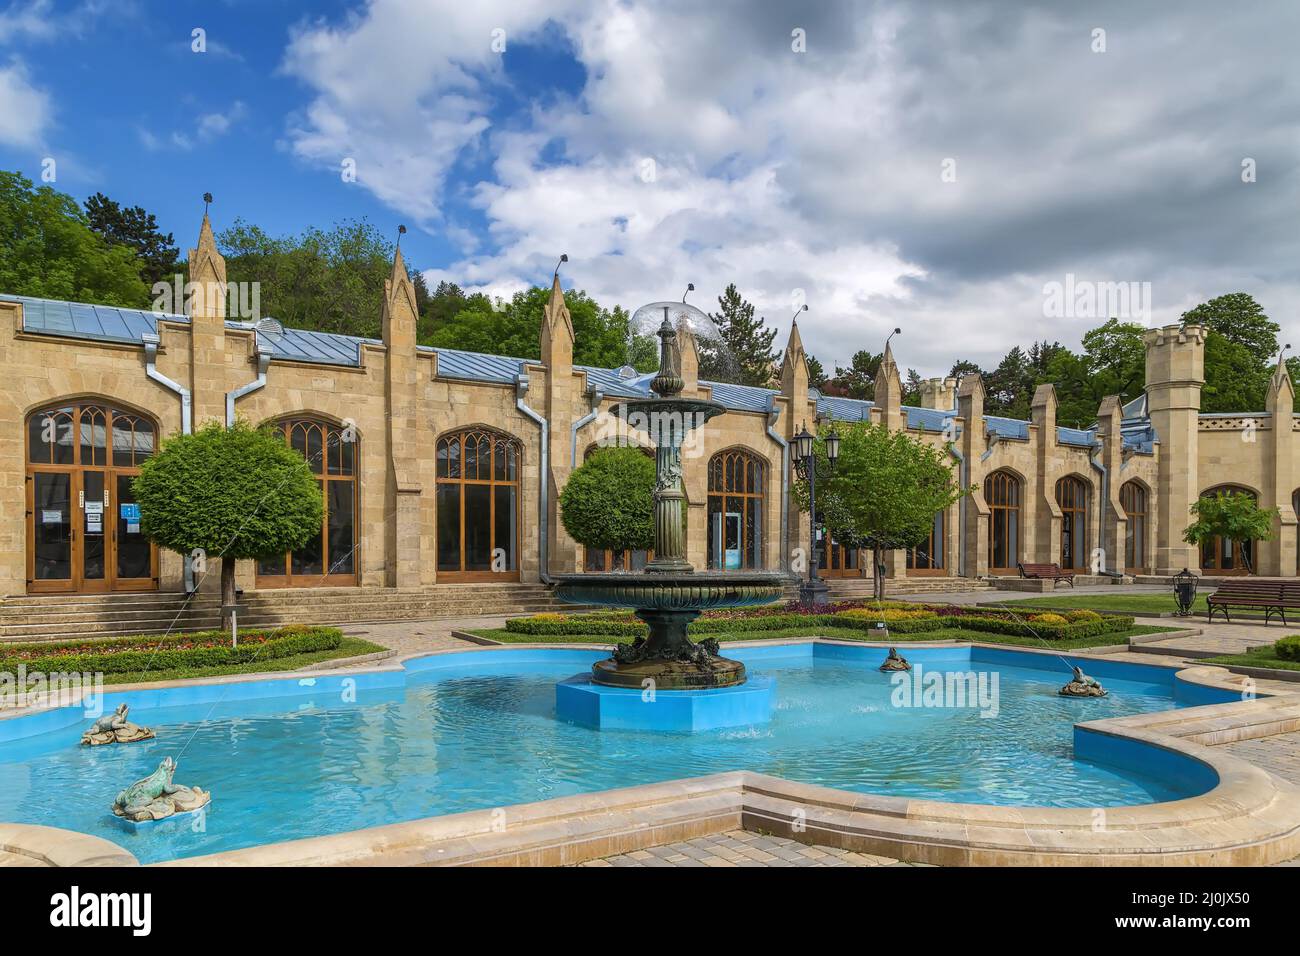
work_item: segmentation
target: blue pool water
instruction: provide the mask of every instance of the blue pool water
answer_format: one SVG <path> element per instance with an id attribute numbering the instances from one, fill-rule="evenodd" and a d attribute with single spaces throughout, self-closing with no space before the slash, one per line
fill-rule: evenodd
<path id="1" fill-rule="evenodd" d="M 129 699 L 132 719 L 155 728 L 158 738 L 137 745 L 80 748 L 81 713 L 71 710 L 0 722 L 0 820 L 69 828 L 107 837 L 148 863 L 467 810 L 480 809 L 735 769 L 747 769 L 851 791 L 991 804 L 1096 807 L 1162 801 L 1201 793 L 1214 784 L 1213 772 L 1173 754 L 1109 764 L 1074 759 L 1073 723 L 1210 701 L 1203 695 L 1183 700 L 1167 669 L 1109 663 L 1088 665 L 1110 688 L 1110 698 L 1085 701 L 1062 699 L 1056 692 L 1069 676 L 1055 657 L 966 648 L 903 649 L 924 670 L 998 674 L 997 716 L 984 717 L 977 707 L 895 707 L 890 677 L 876 670 L 884 652 L 875 648 L 798 645 L 735 650 L 752 671 L 776 680 L 776 712 L 769 725 L 681 735 L 593 729 L 559 722 L 554 717 L 555 682 L 584 670 L 602 654 L 587 651 L 511 650 L 445 655 L 409 662 L 406 672 L 253 682 L 105 695 L 108 708 Z M 163 822 L 136 833 L 126 832 L 107 810 L 118 790 L 151 771 L 165 754 L 180 756 L 176 781 L 210 789 L 215 798 L 199 833 L 189 821 Z"/>

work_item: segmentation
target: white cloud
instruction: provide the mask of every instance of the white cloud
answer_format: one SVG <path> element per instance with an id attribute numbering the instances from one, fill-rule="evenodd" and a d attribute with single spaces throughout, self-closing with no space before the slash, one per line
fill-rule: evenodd
<path id="1" fill-rule="evenodd" d="M 52 119 L 52 109 L 49 94 L 34 86 L 30 80 L 29 72 L 22 62 L 15 59 L 6 66 L 0 66 L 0 144 L 26 148 L 40 146 Z"/>
<path id="2" fill-rule="evenodd" d="M 1193 302 L 1227 291 L 1250 290 L 1280 322 L 1300 301 L 1300 234 L 1293 228 L 1300 183 L 1294 176 L 1300 74 L 1289 68 L 1297 9 L 1285 2 L 1266 4 L 1252 18 L 1227 18 L 1209 1 L 1150 10 L 1113 0 L 1089 7 L 987 3 L 873 4 L 831 0 L 796 11 L 776 2 L 665 0 L 483 3 L 450 12 L 404 0 L 372 0 L 365 12 L 336 26 L 306 25 L 292 38 L 284 68 L 308 87 L 312 99 L 290 127 L 290 141 L 299 157 L 329 168 L 354 157 L 361 184 L 395 211 L 439 229 L 450 171 L 462 157 L 492 158 L 491 176 L 468 190 L 489 227 L 480 248 L 461 240 L 465 259 L 428 275 L 499 293 L 547 277 L 560 251 L 571 255 L 565 276 L 603 301 L 629 306 L 676 295 L 691 280 L 703 307 L 731 280 L 782 330 L 789 324 L 791 290 L 804 288 L 811 310 L 801 327 L 809 348 L 829 367 L 859 348 L 878 350 L 888 330 L 901 323 L 900 361 L 927 374 L 944 373 L 955 358 L 994 362 L 1009 346 L 1045 337 L 1073 344 L 1092 321 L 1046 322 L 1042 286 L 1069 273 L 1097 280 L 1152 282 L 1156 321 L 1171 321 Z M 498 26 L 515 45 L 563 31 L 588 77 L 579 96 L 562 99 L 543 87 L 528 114 L 493 122 L 504 75 L 489 40 Z M 1243 185 L 1237 172 L 1246 155 L 1260 162 L 1260 182 Z M 1091 29 L 1101 22 L 1108 28 L 1108 53 L 1091 52 Z M 806 29 L 807 53 L 790 50 L 793 27 Z M 941 163 L 956 160 L 956 182 L 941 181 Z M 654 181 L 643 181 L 644 160 L 654 160 Z M 446 231 L 457 242 L 466 225 L 458 221 Z"/>
<path id="3" fill-rule="evenodd" d="M 227 111 L 215 111 L 199 115 L 190 129 L 174 130 L 164 138 L 144 127 L 137 127 L 137 136 L 145 149 L 155 151 L 168 147 L 188 151 L 199 145 L 211 142 L 228 134 L 232 128 L 248 115 L 248 108 L 243 102 L 236 100 Z"/>
<path id="4" fill-rule="evenodd" d="M 21 39 L 49 40 L 57 34 L 57 22 L 52 15 L 52 0 L 33 0 L 26 4 L 16 2 L 6 9 L 0 12 L 0 43 L 6 43 Z"/>

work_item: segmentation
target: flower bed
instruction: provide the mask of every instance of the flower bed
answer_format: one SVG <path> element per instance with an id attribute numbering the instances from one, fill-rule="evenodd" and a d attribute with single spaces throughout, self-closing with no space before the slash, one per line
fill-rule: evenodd
<path id="1" fill-rule="evenodd" d="M 0 671 L 13 672 L 21 665 L 29 672 L 71 672 L 117 674 L 158 670 L 235 665 L 335 649 L 341 646 L 344 637 L 338 628 L 289 625 L 272 630 L 258 629 L 240 634 L 238 647 L 231 647 L 228 632 L 216 631 L 156 637 L 146 636 L 71 643 L 23 644 L 0 648 Z"/>

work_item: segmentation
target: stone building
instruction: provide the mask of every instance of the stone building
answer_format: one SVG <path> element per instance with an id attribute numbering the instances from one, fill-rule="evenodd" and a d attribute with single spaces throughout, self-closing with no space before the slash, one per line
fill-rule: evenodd
<path id="1" fill-rule="evenodd" d="M 140 533 L 130 480 L 160 440 L 214 419 L 276 424 L 319 474 L 327 510 L 320 538 L 298 553 L 241 563 L 237 579 L 245 592 L 304 587 L 431 589 L 457 582 L 546 583 L 553 572 L 637 566 L 645 556 L 583 552 L 565 533 L 557 517 L 557 493 L 588 450 L 618 431 L 610 409 L 623 399 L 648 395 L 649 374 L 574 365 L 574 328 L 557 278 L 545 314 L 538 361 L 417 346 L 415 292 L 399 252 L 384 294 L 380 340 L 262 327 L 226 318 L 225 268 L 206 215 L 191 261 L 191 314 L 166 314 L 0 295 L 0 494 L 0 594 L 11 596 L 216 588 L 216 574 L 192 574 L 180 556 L 156 548 Z M 1214 488 L 1239 487 L 1282 513 L 1275 538 L 1253 544 L 1255 570 L 1266 575 L 1296 574 L 1297 427 L 1289 378 L 1275 374 L 1266 412 L 1227 416 L 1199 414 L 1204 338 L 1200 328 L 1171 326 L 1147 332 L 1147 390 L 1133 401 L 1103 400 L 1092 429 L 1058 427 L 1053 386 L 1038 388 L 1029 422 L 986 415 L 979 376 L 924 382 L 920 407 L 904 406 L 898 366 L 887 349 L 873 402 L 820 395 L 811 388 L 797 325 L 787 344 L 777 389 L 699 381 L 696 347 L 688 334 L 682 343 L 685 395 L 712 398 L 729 410 L 707 426 L 686 459 L 689 559 L 698 567 L 783 567 L 807 539 L 807 520 L 790 504 L 788 442 L 805 422 L 872 420 L 947 446 L 964 481 L 980 490 L 936 518 L 929 543 L 888 557 L 889 576 L 971 579 L 1015 574 L 1018 562 L 1053 562 L 1082 571 L 1165 575 L 1187 567 L 1215 574 L 1241 572 L 1243 558 L 1223 542 L 1199 554 L 1180 539 L 1191 501 Z M 827 577 L 862 576 L 864 561 L 832 539 L 818 544 Z"/>

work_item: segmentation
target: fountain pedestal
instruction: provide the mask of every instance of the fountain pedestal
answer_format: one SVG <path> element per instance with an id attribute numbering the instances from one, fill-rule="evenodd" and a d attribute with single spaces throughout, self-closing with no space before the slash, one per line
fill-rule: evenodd
<path id="1" fill-rule="evenodd" d="M 590 675 L 580 674 L 556 684 L 556 712 L 560 719 L 602 729 L 622 729 L 688 733 L 731 727 L 766 724 L 771 719 L 775 694 L 775 681 L 765 676 L 752 676 L 742 684 L 726 687 L 694 690 L 654 691 L 603 685 L 595 682 Z"/>

